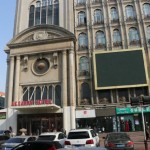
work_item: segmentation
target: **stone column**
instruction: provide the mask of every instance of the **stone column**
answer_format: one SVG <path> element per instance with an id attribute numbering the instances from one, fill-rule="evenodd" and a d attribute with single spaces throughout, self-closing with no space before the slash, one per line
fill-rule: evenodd
<path id="1" fill-rule="evenodd" d="M 15 76 L 15 80 L 14 93 L 14 101 L 18 101 L 19 87 L 19 82 L 20 68 L 20 56 L 17 56 L 16 61 L 16 65 Z"/>
<path id="2" fill-rule="evenodd" d="M 75 90 L 75 63 L 74 56 L 75 58 L 74 53 L 74 52 L 75 51 L 71 50 L 69 52 L 69 86 L 70 92 L 69 90 L 70 96 L 70 110 L 71 108 L 70 113 L 70 117 L 71 129 L 75 129 L 75 109 L 76 105 Z"/>
<path id="3" fill-rule="evenodd" d="M 7 71 L 6 78 L 6 82 L 5 95 L 6 95 L 5 98 L 6 102 L 5 100 L 5 107 L 8 108 L 8 95 L 9 81 L 9 75 L 10 63 L 10 59 L 8 54 L 7 57 Z"/>
<path id="4" fill-rule="evenodd" d="M 63 110 L 63 127 L 64 129 L 68 129 L 67 123 L 68 125 L 67 118 L 67 62 L 66 51 L 63 51 L 62 54 L 62 98 L 63 104 L 62 102 Z"/>
<path id="5" fill-rule="evenodd" d="M 13 80 L 14 72 L 14 56 L 10 56 L 10 63 L 9 76 L 8 87 L 9 85 L 8 90 L 8 108 L 11 106 L 12 100 L 13 84 Z"/>

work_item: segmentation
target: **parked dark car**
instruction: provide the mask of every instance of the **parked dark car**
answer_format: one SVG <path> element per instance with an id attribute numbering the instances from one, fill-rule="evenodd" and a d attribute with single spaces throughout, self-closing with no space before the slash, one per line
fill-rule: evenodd
<path id="1" fill-rule="evenodd" d="M 9 130 L 0 130 L 0 136 L 3 135 L 9 136 L 10 138 L 11 134 L 11 131 Z"/>
<path id="2" fill-rule="evenodd" d="M 1 145 L 6 142 L 9 138 L 9 136 L 5 135 L 0 135 L 0 150 L 1 150 Z"/>
<path id="3" fill-rule="evenodd" d="M 33 141 L 31 142 L 27 142 L 20 144 L 12 149 L 13 150 L 54 150 L 62 148 L 61 144 L 57 141 Z"/>
<path id="4" fill-rule="evenodd" d="M 109 150 L 134 150 L 134 143 L 131 139 L 127 133 L 123 132 L 111 132 L 113 133 L 108 133 L 104 141 L 104 145 L 106 149 L 107 148 Z"/>

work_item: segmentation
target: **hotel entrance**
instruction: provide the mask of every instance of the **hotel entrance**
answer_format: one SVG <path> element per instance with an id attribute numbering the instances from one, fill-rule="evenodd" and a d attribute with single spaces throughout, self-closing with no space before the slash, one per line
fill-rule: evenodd
<path id="1" fill-rule="evenodd" d="M 63 127 L 63 118 L 62 113 L 56 114 L 56 113 L 54 114 L 51 113 L 47 114 L 22 114 L 17 116 L 17 134 L 19 135 L 21 134 L 19 130 L 22 128 L 23 128 L 27 129 L 27 133 L 25 134 L 30 135 L 38 135 L 43 132 L 47 132 L 50 131 L 52 132 L 54 130 L 60 131 Z"/>

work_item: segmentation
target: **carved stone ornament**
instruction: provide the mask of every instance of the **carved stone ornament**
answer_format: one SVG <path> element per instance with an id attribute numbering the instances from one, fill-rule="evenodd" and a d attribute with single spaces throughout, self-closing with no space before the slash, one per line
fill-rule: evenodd
<path id="1" fill-rule="evenodd" d="M 44 31 L 38 31 L 40 32 L 35 32 L 34 36 L 34 40 L 43 40 L 48 38 L 48 33 Z"/>

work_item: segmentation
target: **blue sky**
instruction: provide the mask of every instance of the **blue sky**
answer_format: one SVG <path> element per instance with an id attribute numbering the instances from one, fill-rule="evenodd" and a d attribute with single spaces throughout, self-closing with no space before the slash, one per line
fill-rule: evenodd
<path id="1" fill-rule="evenodd" d="M 6 58 L 7 56 L 5 52 L 4 53 L 4 49 L 7 43 L 11 40 L 13 36 L 14 20 L 15 14 L 16 0 L 4 0 L 1 2 L 0 17 L 0 90 L 1 92 L 5 92 L 6 80 L 6 73 L 7 67 Z"/>

